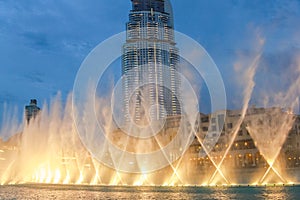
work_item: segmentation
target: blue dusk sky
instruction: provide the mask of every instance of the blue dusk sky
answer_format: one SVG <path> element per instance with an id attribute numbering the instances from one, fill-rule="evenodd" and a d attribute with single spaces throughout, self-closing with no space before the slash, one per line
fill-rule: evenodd
<path id="1" fill-rule="evenodd" d="M 71 91 L 76 74 L 81 64 L 90 51 L 100 43 L 111 36 L 124 31 L 131 5 L 130 0 L 28 0 L 0 0 L 0 115 L 4 109 L 2 105 L 6 104 L 10 107 L 17 106 L 19 115 L 22 116 L 23 108 L 31 98 L 36 98 L 41 103 L 50 100 L 60 90 L 64 100 Z M 171 0 L 173 6 L 175 23 L 175 29 L 189 36 L 199 42 L 211 56 L 217 65 L 224 80 L 227 95 L 228 107 L 234 109 L 241 107 L 241 96 L 239 76 L 235 69 L 237 63 L 247 66 L 247 61 L 257 54 L 260 48 L 263 52 L 255 80 L 257 85 L 250 103 L 259 105 L 262 93 L 287 90 L 293 81 L 293 70 L 299 65 L 300 39 L 300 0 L 294 0 Z M 203 92 L 201 102 L 204 112 L 209 112 L 204 108 L 209 98 L 207 93 Z M 264 40 L 264 46 L 256 47 L 260 40 Z"/>

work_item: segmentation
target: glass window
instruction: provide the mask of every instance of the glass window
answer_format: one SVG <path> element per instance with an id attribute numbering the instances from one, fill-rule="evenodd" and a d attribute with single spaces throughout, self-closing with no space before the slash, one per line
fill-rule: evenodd
<path id="1" fill-rule="evenodd" d="M 232 129 L 233 128 L 233 124 L 232 123 L 228 123 L 227 126 L 227 128 Z"/>

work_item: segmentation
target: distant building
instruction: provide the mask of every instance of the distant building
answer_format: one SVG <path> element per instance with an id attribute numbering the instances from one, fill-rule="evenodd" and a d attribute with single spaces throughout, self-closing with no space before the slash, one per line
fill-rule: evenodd
<path id="1" fill-rule="evenodd" d="M 30 104 L 26 106 L 25 107 L 25 118 L 28 125 L 30 121 L 30 120 L 35 118 L 38 114 L 40 112 L 40 108 L 37 105 L 37 100 L 35 99 L 31 99 L 30 102 Z"/>

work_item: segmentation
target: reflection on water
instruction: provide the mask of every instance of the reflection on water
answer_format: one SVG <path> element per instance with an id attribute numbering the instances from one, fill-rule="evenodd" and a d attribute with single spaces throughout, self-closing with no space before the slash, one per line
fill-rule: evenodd
<path id="1" fill-rule="evenodd" d="M 284 187 L 277 188 L 275 187 L 273 188 L 269 188 L 263 192 L 262 197 L 266 199 L 272 199 L 281 200 L 288 199 L 289 196 Z M 299 192 L 295 197 L 298 197 L 299 199 Z M 297 198 L 293 198 L 295 199 Z"/>
<path id="2" fill-rule="evenodd" d="M 97 186 L 94 187 L 90 186 L 77 186 L 55 185 L 19 185 L 15 186 L 0 186 L 0 199 L 39 199 L 43 200 L 54 199 L 105 199 L 109 200 L 116 199 L 145 200 L 164 199 L 168 200 L 181 199 L 193 200 L 196 199 L 219 200 L 223 200 L 240 199 L 245 200 L 256 199 L 275 200 L 296 199 L 300 197 L 300 187 L 296 186 L 292 187 L 219 187 L 141 187 L 121 187 L 111 186 L 107 187 Z"/>

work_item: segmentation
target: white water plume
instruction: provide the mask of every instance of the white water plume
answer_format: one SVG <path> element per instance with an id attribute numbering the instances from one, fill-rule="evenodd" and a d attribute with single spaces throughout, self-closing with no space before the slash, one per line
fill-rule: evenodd
<path id="1" fill-rule="evenodd" d="M 256 146 L 260 152 L 266 160 L 269 166 L 268 170 L 260 180 L 260 182 L 264 181 L 268 173 L 271 169 L 277 174 L 281 181 L 286 182 L 286 181 L 273 166 L 280 153 L 293 125 L 295 121 L 294 113 L 297 113 L 299 108 L 300 82 L 300 63 L 298 58 L 297 63 L 290 67 L 291 71 L 288 73 L 292 79 L 289 86 L 283 91 L 277 91 L 273 93 L 266 91 L 264 92 L 262 97 L 264 105 L 267 109 L 263 112 L 255 111 L 255 108 L 249 111 L 249 117 L 246 122 L 248 130 L 254 141 Z"/>

